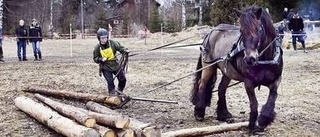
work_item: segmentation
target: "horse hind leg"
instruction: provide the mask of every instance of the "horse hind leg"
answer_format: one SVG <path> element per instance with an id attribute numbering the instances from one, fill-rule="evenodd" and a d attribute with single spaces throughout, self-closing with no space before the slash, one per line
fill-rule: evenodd
<path id="1" fill-rule="evenodd" d="M 264 104 L 260 112 L 260 114 L 258 119 L 258 123 L 261 128 L 263 129 L 267 127 L 268 125 L 272 123 L 276 115 L 275 110 L 274 112 L 276 97 L 277 99 L 277 91 L 280 81 L 281 78 L 279 79 L 271 85 L 269 87 L 269 94 L 268 99 L 265 105 Z"/>
<path id="2" fill-rule="evenodd" d="M 216 113 L 217 113 L 217 120 L 223 121 L 227 121 L 231 119 L 229 118 L 232 118 L 232 115 L 228 110 L 226 102 L 226 91 L 229 84 L 231 80 L 230 78 L 229 78 L 225 75 L 224 74 L 219 85 L 218 90 L 218 97 Z"/>
<path id="3" fill-rule="evenodd" d="M 210 66 L 210 68 L 203 70 L 201 79 L 199 81 L 199 89 L 197 95 L 199 100 L 195 105 L 194 109 L 194 113 L 195 119 L 199 121 L 203 121 L 204 120 L 205 112 L 206 107 L 210 105 L 212 96 L 212 89 L 214 88 L 214 84 L 216 80 L 216 68 L 211 68 Z"/>

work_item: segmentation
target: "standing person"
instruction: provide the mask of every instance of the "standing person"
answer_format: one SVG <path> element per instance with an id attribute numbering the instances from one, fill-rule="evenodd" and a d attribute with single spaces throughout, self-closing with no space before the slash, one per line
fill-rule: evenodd
<path id="1" fill-rule="evenodd" d="M 28 38 L 27 40 L 28 33 L 26 27 L 24 25 L 24 20 L 20 20 L 19 22 L 19 26 L 16 30 L 17 44 L 17 54 L 19 61 L 27 61 L 26 54 L 26 46 L 27 42 Z"/>
<path id="2" fill-rule="evenodd" d="M 288 21 L 288 15 L 289 13 L 288 8 L 285 7 L 283 12 L 282 15 L 282 19 L 285 26 L 286 31 L 288 28 L 287 29 Z"/>
<path id="3" fill-rule="evenodd" d="M 292 41 L 294 50 L 296 50 L 296 42 L 298 38 L 298 42 L 301 42 L 302 46 L 304 50 L 304 52 L 308 53 L 307 52 L 305 48 L 305 44 L 304 37 L 305 34 L 303 30 L 304 28 L 304 26 L 303 19 L 299 16 L 297 11 L 294 11 L 294 15 L 293 16 L 289 21 L 289 30 L 291 31 L 292 35 Z"/>
<path id="4" fill-rule="evenodd" d="M 96 46 L 93 52 L 93 60 L 100 65 L 100 70 L 107 82 L 109 95 L 114 96 L 118 94 L 118 92 L 122 92 L 125 87 L 127 81 L 125 75 L 124 71 L 120 66 L 116 57 L 116 53 L 117 51 L 121 53 L 122 54 L 127 54 L 130 52 L 122 46 L 119 42 L 111 40 L 108 38 L 109 34 L 107 30 L 103 28 L 99 28 L 97 32 L 97 37 L 99 42 Z M 118 86 L 117 91 L 115 88 L 113 75 L 117 76 L 118 82 Z"/>
<path id="5" fill-rule="evenodd" d="M 30 37 L 29 40 L 31 42 L 33 49 L 33 51 L 35 59 L 34 59 L 35 61 L 40 60 L 42 60 L 42 56 L 40 47 L 40 43 L 42 40 L 42 32 L 41 28 L 37 22 L 36 19 L 33 19 L 30 27 L 29 34 Z"/>
<path id="6" fill-rule="evenodd" d="M 3 54 L 2 43 L 2 26 L 0 26 L 0 61 L 3 62 L 4 62 L 3 58 Z"/>

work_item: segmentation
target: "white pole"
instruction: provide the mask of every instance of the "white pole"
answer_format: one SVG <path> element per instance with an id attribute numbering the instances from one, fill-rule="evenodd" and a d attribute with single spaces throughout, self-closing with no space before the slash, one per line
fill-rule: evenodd
<path id="1" fill-rule="evenodd" d="M 70 54 L 71 58 L 73 55 L 72 52 L 73 54 L 73 49 L 72 36 L 72 25 L 70 22 Z"/>
<path id="2" fill-rule="evenodd" d="M 83 0 L 81 0 L 81 37 L 83 40 L 84 36 L 84 22 L 83 15 L 84 17 L 83 12 Z"/>
<path id="3" fill-rule="evenodd" d="M 161 22 L 161 45 L 165 44 L 163 42 L 163 24 Z"/>

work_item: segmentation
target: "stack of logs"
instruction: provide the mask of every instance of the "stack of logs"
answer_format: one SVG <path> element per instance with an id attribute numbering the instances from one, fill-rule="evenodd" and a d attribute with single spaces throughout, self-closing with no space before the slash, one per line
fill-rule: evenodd
<path id="1" fill-rule="evenodd" d="M 22 96 L 18 97 L 14 100 L 15 104 L 18 108 L 54 130 L 57 132 L 69 137 L 99 137 L 97 136 L 106 137 L 179 137 L 201 136 L 233 130 L 238 130 L 248 125 L 248 122 L 244 122 L 231 124 L 224 124 L 216 126 L 211 126 L 199 128 L 184 129 L 162 133 L 159 128 L 148 123 L 144 123 L 135 119 L 123 115 L 109 108 L 99 104 L 99 103 L 103 103 L 115 105 L 119 105 L 122 101 L 117 97 L 112 97 L 104 95 L 97 95 L 85 93 L 74 92 L 59 90 L 51 90 L 40 88 L 28 88 L 23 91 L 35 93 L 35 98 L 43 103 L 39 103 L 27 97 Z M 39 94 L 69 98 L 87 101 L 86 105 L 86 109 L 58 102 Z"/>
<path id="2" fill-rule="evenodd" d="M 109 108 L 96 102 L 103 102 L 109 104 L 117 105 L 122 102 L 117 97 L 113 97 L 102 95 L 96 95 L 85 93 L 72 92 L 60 90 L 50 90 L 38 88 L 29 88 L 24 90 L 24 91 L 37 93 L 34 97 L 42 103 L 39 103 L 35 101 L 30 98 L 23 96 L 18 97 L 14 100 L 15 104 L 18 108 L 54 130 L 66 136 L 91 137 L 96 137 L 100 136 L 105 137 L 161 137 L 161 130 L 157 127 L 147 123 L 145 123 L 121 114 L 116 111 Z M 58 102 L 39 94 L 38 93 L 48 95 L 80 99 L 81 100 L 87 100 L 86 109 L 77 107 L 70 105 Z M 41 104 L 44 103 L 45 105 Z"/>

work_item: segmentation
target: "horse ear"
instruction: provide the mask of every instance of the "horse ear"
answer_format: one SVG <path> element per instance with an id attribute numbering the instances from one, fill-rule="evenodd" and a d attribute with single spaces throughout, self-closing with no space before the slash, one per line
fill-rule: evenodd
<path id="1" fill-rule="evenodd" d="M 240 17 L 243 13 L 243 12 L 237 9 L 233 8 L 233 10 L 235 10 L 237 16 Z"/>
<path id="2" fill-rule="evenodd" d="M 262 13 L 262 8 L 259 8 L 256 12 L 256 16 L 259 20 Z"/>

